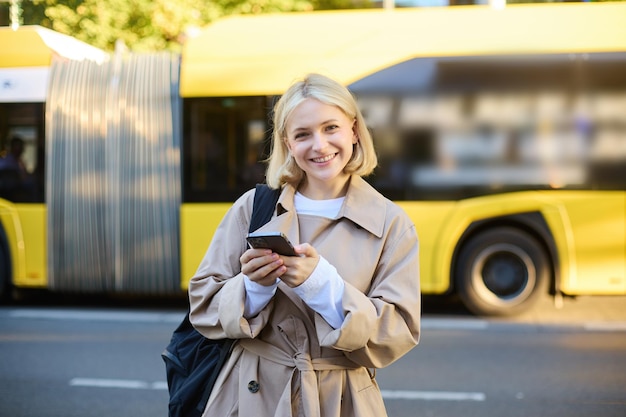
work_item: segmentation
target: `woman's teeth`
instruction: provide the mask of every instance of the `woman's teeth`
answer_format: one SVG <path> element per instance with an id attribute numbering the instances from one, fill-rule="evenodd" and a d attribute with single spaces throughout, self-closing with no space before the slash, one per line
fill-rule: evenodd
<path id="1" fill-rule="evenodd" d="M 334 158 L 335 154 L 331 154 L 324 157 L 311 159 L 314 161 L 312 162 L 321 163 L 329 161 Z"/>

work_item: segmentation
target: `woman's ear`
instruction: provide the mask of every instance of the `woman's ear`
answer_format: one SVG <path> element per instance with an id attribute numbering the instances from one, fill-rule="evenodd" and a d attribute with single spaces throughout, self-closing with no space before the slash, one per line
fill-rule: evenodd
<path id="1" fill-rule="evenodd" d="M 352 143 L 355 144 L 359 141 L 358 128 L 357 121 L 355 117 L 352 128 L 353 134 L 353 138 Z"/>

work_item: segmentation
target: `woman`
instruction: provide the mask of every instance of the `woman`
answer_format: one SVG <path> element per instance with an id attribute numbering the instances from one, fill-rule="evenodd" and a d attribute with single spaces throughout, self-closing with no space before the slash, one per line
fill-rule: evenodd
<path id="1" fill-rule="evenodd" d="M 312 74 L 290 87 L 275 106 L 272 146 L 266 177 L 269 187 L 282 189 L 273 218 L 258 231 L 283 232 L 292 241 L 299 256 L 282 256 L 265 249 L 248 249 L 245 239 L 252 208 L 254 190 L 247 192 L 234 204 L 221 223 L 189 289 L 192 324 L 205 336 L 215 338 L 226 337 L 238 339 L 229 361 L 221 371 L 203 416 L 224 417 L 304 416 L 308 417 L 363 416 L 381 417 L 386 415 L 381 393 L 374 378 L 374 370 L 391 364 L 417 345 L 419 339 L 420 309 L 418 242 L 414 225 L 401 209 L 378 193 L 362 178 L 373 171 L 377 162 L 372 140 L 354 98 L 346 88 L 325 76 Z"/>

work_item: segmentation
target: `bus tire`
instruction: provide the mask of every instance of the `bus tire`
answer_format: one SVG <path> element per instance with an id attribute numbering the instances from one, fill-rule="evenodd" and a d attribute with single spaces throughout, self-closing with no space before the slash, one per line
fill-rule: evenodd
<path id="1" fill-rule="evenodd" d="M 534 237 L 525 231 L 512 227 L 500 227 L 481 232 L 470 238 L 461 248 L 455 270 L 455 288 L 464 305 L 474 314 L 484 316 L 504 316 L 517 314 L 527 309 L 543 295 L 547 294 L 550 274 L 548 257 L 541 243 Z"/>

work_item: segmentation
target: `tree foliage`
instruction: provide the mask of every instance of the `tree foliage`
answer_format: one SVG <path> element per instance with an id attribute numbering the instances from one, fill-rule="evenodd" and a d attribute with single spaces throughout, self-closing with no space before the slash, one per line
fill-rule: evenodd
<path id="1" fill-rule="evenodd" d="M 77 38 L 105 50 L 113 50 L 118 39 L 123 41 L 129 49 L 136 51 L 149 51 L 168 50 L 179 51 L 186 35 L 202 27 L 223 16 L 237 14 L 255 14 L 275 12 L 362 8 L 371 8 L 383 0 L 178 0 L 21 0 L 21 24 L 32 25 L 40 25 Z M 9 25 L 9 0 L 0 0 L 0 25 Z M 532 3 L 560 1 L 564 0 L 507 0 L 507 3 Z M 449 0 L 449 5 L 478 3 L 478 0 Z"/>
<path id="2" fill-rule="evenodd" d="M 128 48 L 135 51 L 151 51 L 166 50 L 179 51 L 186 35 L 202 27 L 223 16 L 237 14 L 254 14 L 290 11 L 306 11 L 328 9 L 364 8 L 371 7 L 373 0 L 218 0 L 214 1 L 198 0 L 22 0 L 22 23 L 29 25 L 40 25 L 74 37 L 102 49 L 112 51 L 118 39 L 123 41 Z"/>

